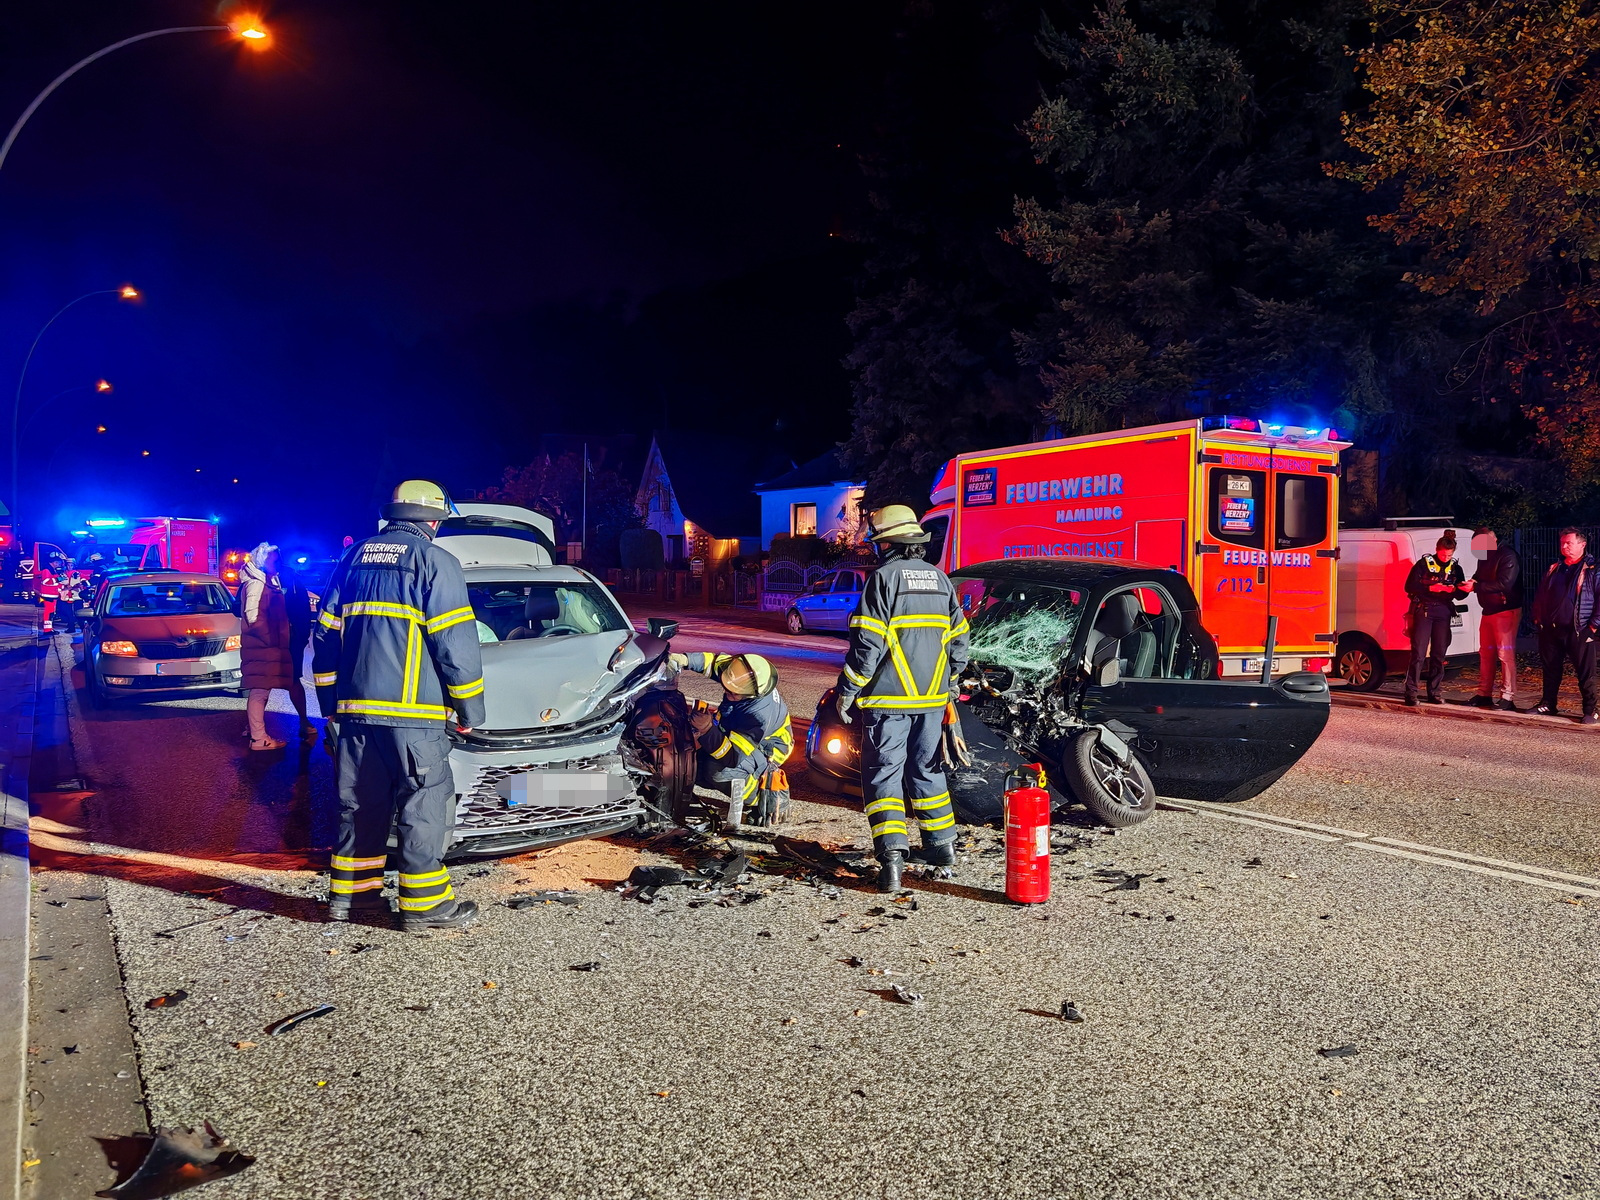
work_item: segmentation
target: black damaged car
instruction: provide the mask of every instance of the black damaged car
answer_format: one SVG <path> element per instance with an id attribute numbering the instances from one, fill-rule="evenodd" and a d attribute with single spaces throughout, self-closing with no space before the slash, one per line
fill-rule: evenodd
<path id="1" fill-rule="evenodd" d="M 1159 797 L 1236 802 L 1261 793 L 1300 760 L 1327 724 L 1330 698 L 1326 679 L 1318 673 L 1295 673 L 1266 682 L 1219 677 L 1217 645 L 1200 623 L 1197 602 L 1186 579 L 1172 571 L 1104 559 L 1007 559 L 966 567 L 952 575 L 971 625 L 971 660 L 956 708 L 973 763 L 949 773 L 958 817 L 969 824 L 1000 820 L 1005 774 L 1024 762 L 1043 762 L 1057 803 L 1081 802 L 1105 824 L 1124 828 L 1147 818 Z M 859 794 L 858 724 L 840 725 L 830 691 L 822 695 L 806 746 L 812 780 L 830 791 Z"/>

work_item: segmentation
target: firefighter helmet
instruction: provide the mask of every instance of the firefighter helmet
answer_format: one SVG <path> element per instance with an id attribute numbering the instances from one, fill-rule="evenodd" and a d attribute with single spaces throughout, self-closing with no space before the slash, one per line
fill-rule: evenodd
<path id="1" fill-rule="evenodd" d="M 437 521 L 459 513 L 447 489 L 439 482 L 423 479 L 407 479 L 397 485 L 388 504 L 384 506 L 381 516 L 386 520 Z"/>
<path id="2" fill-rule="evenodd" d="M 921 527 L 913 510 L 906 505 L 891 505 L 871 511 L 868 516 L 868 529 L 867 540 L 873 542 L 888 542 L 904 544 L 923 544 L 930 541 L 932 535 Z"/>
<path id="3" fill-rule="evenodd" d="M 776 681 L 776 673 L 770 662 L 763 656 L 756 654 L 741 654 L 733 657 L 719 674 L 719 681 L 728 693 L 744 697 L 764 696 L 772 690 Z"/>

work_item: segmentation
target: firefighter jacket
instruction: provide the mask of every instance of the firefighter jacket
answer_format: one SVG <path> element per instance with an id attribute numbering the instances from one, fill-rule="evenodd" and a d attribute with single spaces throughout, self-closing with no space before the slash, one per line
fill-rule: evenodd
<path id="1" fill-rule="evenodd" d="M 1405 588 L 1414 608 L 1429 618 L 1454 616 L 1455 612 L 1454 602 L 1458 595 L 1464 598 L 1467 593 L 1459 588 L 1465 581 L 1464 571 L 1459 561 L 1453 558 L 1447 563 L 1440 561 L 1434 554 L 1428 554 L 1417 560 L 1407 577 Z M 1434 583 L 1448 584 L 1451 590 L 1446 592 L 1431 592 L 1430 587 Z"/>
<path id="2" fill-rule="evenodd" d="M 718 708 L 714 724 L 699 740 L 699 746 L 714 762 L 718 770 L 729 769 L 757 778 L 771 766 L 781 766 L 792 753 L 794 742 L 789 711 L 774 685 L 761 695 L 724 700 Z M 687 655 L 689 669 L 716 679 L 735 655 L 696 652 Z"/>
<path id="3" fill-rule="evenodd" d="M 434 545 L 427 526 L 399 520 L 346 550 L 325 591 L 314 634 L 313 677 L 322 713 L 346 722 L 431 729 L 453 716 L 461 726 L 481 725 L 485 715 L 480 645 L 461 567 L 454 555 Z"/>
<path id="4" fill-rule="evenodd" d="M 850 645 L 836 691 L 841 710 L 852 701 L 864 710 L 919 711 L 944 708 L 949 698 L 951 677 L 967 666 L 969 626 L 950 579 L 937 566 L 915 558 L 896 558 L 881 565 L 868 580 L 850 623 Z"/>

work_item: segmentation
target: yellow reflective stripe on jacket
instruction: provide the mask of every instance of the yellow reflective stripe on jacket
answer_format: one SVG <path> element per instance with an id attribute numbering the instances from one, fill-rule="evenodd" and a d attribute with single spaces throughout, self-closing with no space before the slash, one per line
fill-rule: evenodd
<path id="1" fill-rule="evenodd" d="M 413 622 L 407 627 L 405 656 L 402 673 L 402 688 L 401 703 L 412 704 L 416 702 L 417 687 L 420 675 L 422 628 L 421 623 Z"/>
<path id="2" fill-rule="evenodd" d="M 957 624 L 953 625 L 947 633 L 944 639 L 946 643 L 958 637 L 970 634 L 970 626 L 965 617 L 962 617 Z"/>
<path id="3" fill-rule="evenodd" d="M 337 715 L 364 715 L 398 717 L 410 717 L 441 720 L 453 717 L 453 709 L 443 706 L 371 700 L 350 699 L 338 701 Z"/>
<path id="4" fill-rule="evenodd" d="M 393 602 L 381 601 L 355 601 L 343 604 L 340 615 L 344 618 L 357 615 L 368 616 L 382 616 L 415 621 L 421 623 L 426 621 L 425 615 L 421 610 L 411 606 Z"/>
<path id="5" fill-rule="evenodd" d="M 855 684 L 859 687 L 863 687 L 871 682 L 871 678 L 854 670 L 846 663 L 842 669 L 844 674 L 849 681 Z"/>
<path id="6" fill-rule="evenodd" d="M 425 624 L 428 632 L 434 633 L 475 618 L 474 612 L 469 605 L 427 619 Z"/>
<path id="7" fill-rule="evenodd" d="M 326 628 L 336 631 L 342 630 L 343 624 L 342 619 L 329 610 L 325 609 L 319 614 L 318 622 Z"/>
<path id="8" fill-rule="evenodd" d="M 860 614 L 856 614 L 850 618 L 849 624 L 850 628 L 858 628 L 876 633 L 883 637 L 887 638 L 889 630 L 887 625 L 878 619 Z"/>
<path id="9" fill-rule="evenodd" d="M 753 744 L 740 733 L 729 731 L 726 736 L 742 753 L 748 755 L 753 753 L 755 748 Z"/>
<path id="10" fill-rule="evenodd" d="M 313 681 L 314 685 L 319 687 L 326 686 L 334 686 L 337 682 L 337 671 L 332 672 L 318 673 L 313 673 Z"/>
<path id="11" fill-rule="evenodd" d="M 711 753 L 711 757 L 716 758 L 721 758 L 727 753 L 731 746 L 730 740 L 725 736 L 721 742 Z"/>
<path id="12" fill-rule="evenodd" d="M 447 685 L 447 690 L 450 697 L 456 699 L 465 699 L 481 694 L 484 690 L 484 682 L 481 677 L 468 683 L 460 685 Z"/>
<path id="13" fill-rule="evenodd" d="M 917 711 L 944 707 L 948 699 L 947 691 L 934 696 L 861 696 L 856 699 L 855 704 L 861 708 L 889 709 L 909 711 Z"/>

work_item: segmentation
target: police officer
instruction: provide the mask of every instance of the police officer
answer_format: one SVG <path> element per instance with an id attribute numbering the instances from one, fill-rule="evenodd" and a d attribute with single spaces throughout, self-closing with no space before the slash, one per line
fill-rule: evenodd
<path id="1" fill-rule="evenodd" d="M 969 627 L 949 577 L 923 557 L 930 537 L 907 506 L 891 505 L 870 513 L 868 539 L 875 544 L 881 564 L 868 580 L 850 623 L 850 647 L 836 687 L 836 705 L 842 722 L 850 723 L 852 707 L 860 709 L 863 724 L 861 760 L 862 791 L 880 868 L 878 887 L 883 893 L 897 890 L 909 848 L 906 801 L 910 802 L 921 832 L 923 860 L 934 865 L 954 865 L 955 819 L 941 758 L 943 723 L 952 677 L 966 666 Z"/>
<path id="2" fill-rule="evenodd" d="M 484 719 L 483 678 L 474 616 L 459 560 L 432 543 L 439 522 L 456 511 L 444 487 L 430 480 L 405 480 L 382 511 L 387 527 L 347 549 L 326 588 L 314 636 L 313 675 L 321 711 L 336 720 L 340 827 L 331 869 L 329 919 L 348 920 L 353 911 L 388 911 L 381 894 L 390 828 L 398 809 L 399 905 L 404 930 L 463 929 L 477 918 L 475 903 L 456 900 L 441 858 L 455 808 L 446 721 L 465 733 Z"/>
<path id="3" fill-rule="evenodd" d="M 793 733 L 788 709 L 776 689 L 776 672 L 768 660 L 757 654 L 730 655 L 698 652 L 670 655 L 671 665 L 718 679 L 724 690 L 724 700 L 714 713 L 695 721 L 698 744 L 698 782 L 701 786 L 729 792 L 728 826 L 735 829 L 743 822 L 746 807 L 754 803 L 763 780 L 793 753 Z"/>
<path id="4" fill-rule="evenodd" d="M 1442 704 L 1439 690 L 1442 684 L 1457 596 L 1465 597 L 1475 586 L 1466 579 L 1460 563 L 1454 559 L 1456 543 L 1452 530 L 1436 541 L 1436 551 L 1417 560 L 1407 578 L 1405 588 L 1412 601 L 1410 613 L 1412 653 L 1405 681 L 1405 706 L 1418 706 L 1418 691 L 1426 660 L 1426 703 Z"/>

